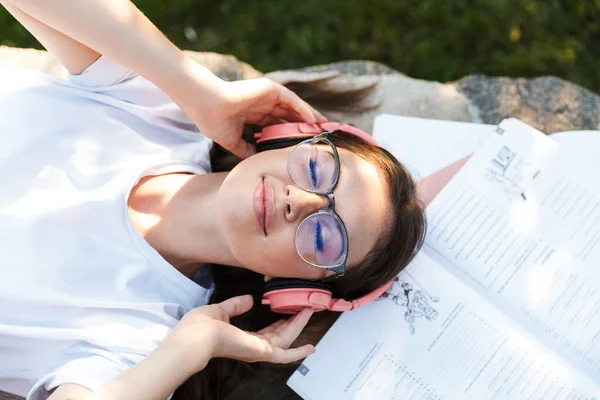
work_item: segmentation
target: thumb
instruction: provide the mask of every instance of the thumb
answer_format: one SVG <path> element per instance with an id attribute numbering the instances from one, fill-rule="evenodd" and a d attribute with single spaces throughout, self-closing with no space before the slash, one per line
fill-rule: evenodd
<path id="1" fill-rule="evenodd" d="M 256 149 L 255 146 L 246 142 L 240 138 L 237 142 L 234 147 L 226 149 L 231 151 L 234 155 L 242 159 L 248 158 L 256 153 Z"/>

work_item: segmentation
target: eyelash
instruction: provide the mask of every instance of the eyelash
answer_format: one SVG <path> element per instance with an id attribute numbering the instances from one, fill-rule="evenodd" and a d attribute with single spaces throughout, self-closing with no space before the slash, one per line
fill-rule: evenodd
<path id="1" fill-rule="evenodd" d="M 311 178 L 311 182 L 312 182 L 314 187 L 317 187 L 318 182 L 317 181 L 318 178 L 317 177 L 316 165 L 317 161 L 311 158 L 309 161 L 309 169 Z"/>
<path id="2" fill-rule="evenodd" d="M 324 248 L 324 246 L 322 234 L 322 228 L 320 223 L 317 223 L 316 228 L 316 232 L 315 237 L 316 235 L 315 242 L 315 246 L 317 251 L 322 252 Z"/>
<path id="3" fill-rule="evenodd" d="M 313 157 L 312 155 L 309 160 L 308 171 L 310 176 L 310 180 L 315 188 L 319 184 L 318 180 L 318 176 L 317 165 L 319 152 L 315 145 Z"/>

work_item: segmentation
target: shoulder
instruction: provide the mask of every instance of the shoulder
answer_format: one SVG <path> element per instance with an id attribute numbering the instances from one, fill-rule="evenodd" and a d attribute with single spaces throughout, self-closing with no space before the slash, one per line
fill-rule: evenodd
<path id="1" fill-rule="evenodd" d="M 87 87 L 94 87 L 98 88 L 116 85 L 126 82 L 139 76 L 137 74 L 121 65 L 104 56 L 102 56 L 91 64 L 79 74 L 68 74 L 67 79 L 78 86 Z"/>
<path id="2" fill-rule="evenodd" d="M 37 380 L 27 395 L 27 400 L 64 399 L 78 400 L 82 394 L 97 390 L 103 385 L 119 376 L 142 359 L 134 361 L 121 356 L 117 353 L 85 346 L 70 354 L 66 354 L 64 363 Z M 78 397 L 68 397 L 75 393 Z"/>
<path id="3" fill-rule="evenodd" d="M 82 399 L 86 396 L 92 391 L 85 387 L 78 384 L 71 383 L 67 383 L 62 385 L 57 388 L 50 391 L 48 400 L 75 400 Z"/>

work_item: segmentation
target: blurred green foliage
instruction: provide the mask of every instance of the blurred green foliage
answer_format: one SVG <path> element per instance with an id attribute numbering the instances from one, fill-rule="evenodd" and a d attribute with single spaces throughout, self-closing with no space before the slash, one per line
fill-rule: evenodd
<path id="1" fill-rule="evenodd" d="M 180 48 L 232 54 L 263 71 L 294 68 L 349 59 L 368 59 L 382 62 L 413 77 L 441 81 L 453 80 L 472 73 L 526 77 L 552 75 L 563 77 L 596 91 L 600 91 L 600 0 L 301 0 L 220 0 L 136 0 L 136 5 Z M 0 13 L 0 43 L 13 46 L 40 47 L 3 9 Z"/>

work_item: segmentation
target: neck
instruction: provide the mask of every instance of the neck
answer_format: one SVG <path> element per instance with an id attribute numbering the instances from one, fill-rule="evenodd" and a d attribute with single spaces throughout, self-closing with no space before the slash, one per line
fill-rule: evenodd
<path id="1" fill-rule="evenodd" d="M 228 173 L 218 173 L 201 175 L 183 174 L 178 173 L 144 178 L 133 188 L 128 201 L 130 219 L 140 235 L 172 265 L 190 278 L 198 268 L 207 263 L 238 265 L 225 243 L 217 218 L 217 196 L 220 186 Z"/>

